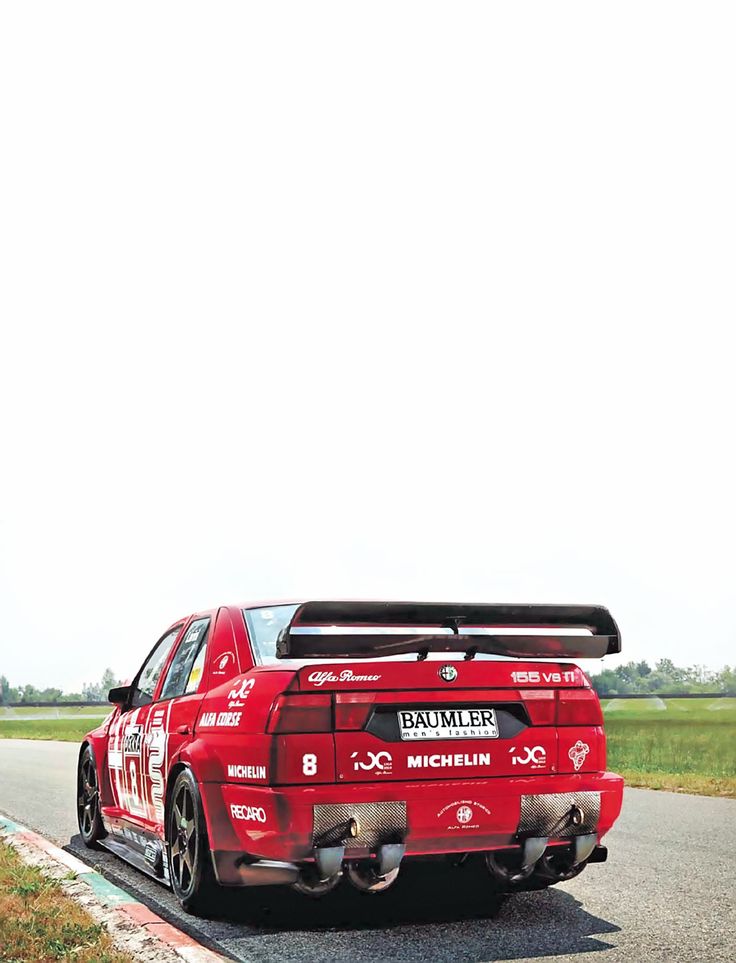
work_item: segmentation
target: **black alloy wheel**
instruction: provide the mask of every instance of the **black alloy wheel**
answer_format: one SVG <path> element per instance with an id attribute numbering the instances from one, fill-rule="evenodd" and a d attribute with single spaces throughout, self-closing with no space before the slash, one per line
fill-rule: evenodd
<path id="1" fill-rule="evenodd" d="M 197 784 L 190 771 L 186 768 L 177 776 L 168 807 L 167 834 L 170 881 L 175 894 L 186 911 L 196 913 L 207 911 L 214 883 L 212 876 L 204 817 Z"/>
<path id="2" fill-rule="evenodd" d="M 91 746 L 87 745 L 81 754 L 78 768 L 77 791 L 77 811 L 80 834 L 85 845 L 93 849 L 97 841 L 106 835 L 102 822 L 100 811 L 99 784 L 95 759 Z"/>

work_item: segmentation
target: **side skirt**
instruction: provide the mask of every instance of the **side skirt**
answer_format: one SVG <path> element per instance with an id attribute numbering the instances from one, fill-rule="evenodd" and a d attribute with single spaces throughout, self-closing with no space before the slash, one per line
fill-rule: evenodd
<path id="1" fill-rule="evenodd" d="M 98 845 L 164 885 L 170 886 L 167 858 L 162 841 L 156 836 L 137 827 L 130 826 L 122 820 L 103 817 L 103 823 L 108 834 L 105 838 L 98 841 Z"/>

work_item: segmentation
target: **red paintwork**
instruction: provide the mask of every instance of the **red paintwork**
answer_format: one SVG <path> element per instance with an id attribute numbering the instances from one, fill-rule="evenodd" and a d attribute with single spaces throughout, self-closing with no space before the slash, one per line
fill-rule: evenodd
<path id="1" fill-rule="evenodd" d="M 121 714 L 118 708 L 84 740 L 93 745 L 100 777 L 102 815 L 106 822 L 163 838 L 167 781 L 175 767 L 190 766 L 200 786 L 211 850 L 293 861 L 308 860 L 312 852 L 312 806 L 317 803 L 407 801 L 407 855 L 486 850 L 511 845 L 518 824 L 521 794 L 594 790 L 601 791 L 600 839 L 612 826 L 621 809 L 623 779 L 605 771 L 605 740 L 597 700 L 584 673 L 576 665 L 507 661 L 373 661 L 255 664 L 240 607 L 225 607 L 185 618 L 167 663 L 168 667 L 191 622 L 209 615 L 212 620 L 205 664 L 198 692 L 168 701 L 157 700 L 167 672 L 164 667 L 152 704 Z M 360 729 L 373 705 L 475 704 L 479 701 L 524 705 L 532 724 L 513 738 L 388 742 Z M 274 700 L 283 693 L 323 693 L 335 709 L 336 731 L 310 734 L 281 734 L 268 730 Z M 459 827 L 452 817 L 461 802 L 475 803 L 473 826 Z M 587 725 L 557 724 L 575 720 L 581 700 L 590 699 Z M 451 662 L 459 672 L 451 685 L 439 680 L 438 667 Z M 380 752 L 391 754 L 391 767 L 360 768 Z M 580 741 L 589 749 L 576 772 L 569 752 Z M 450 761 L 448 765 L 410 765 L 410 757 L 428 756 Z M 535 763 L 521 762 L 536 746 Z"/>
<path id="2" fill-rule="evenodd" d="M 601 812 L 599 838 L 609 831 L 621 809 L 621 778 L 608 772 L 588 775 L 434 781 L 403 781 L 398 785 L 346 785 L 271 789 L 209 783 L 204 786 L 203 800 L 209 824 L 219 825 L 217 849 L 244 852 L 263 858 L 299 861 L 308 859 L 312 851 L 312 807 L 319 803 L 354 802 L 374 802 L 398 799 L 407 801 L 407 819 L 410 831 L 407 841 L 406 856 L 486 850 L 511 846 L 519 822 L 520 796 L 525 793 L 596 790 L 601 792 Z M 266 823 L 224 820 L 220 825 L 217 814 L 228 810 L 231 803 L 261 808 L 265 811 Z M 475 805 L 475 826 L 459 827 L 453 817 L 461 802 L 486 804 L 488 814 Z M 352 855 L 370 855 L 355 850 Z"/>

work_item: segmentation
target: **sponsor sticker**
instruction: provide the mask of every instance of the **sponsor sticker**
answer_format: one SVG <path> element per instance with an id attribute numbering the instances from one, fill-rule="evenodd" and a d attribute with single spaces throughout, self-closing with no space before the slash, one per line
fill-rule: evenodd
<path id="1" fill-rule="evenodd" d="M 200 727 L 211 727 L 215 728 L 228 727 L 235 727 L 239 725 L 242 714 L 241 712 L 207 712 L 202 715 L 199 723 Z"/>
<path id="2" fill-rule="evenodd" d="M 123 750 L 126 755 L 140 755 L 142 746 L 144 729 L 142 725 L 138 724 L 126 727 L 123 746 Z"/>
<path id="3" fill-rule="evenodd" d="M 389 751 L 382 750 L 376 753 L 369 751 L 360 753 L 356 751 L 351 754 L 351 760 L 353 760 L 353 767 L 356 772 L 360 770 L 381 773 L 390 773 L 392 770 L 393 760 Z"/>
<path id="4" fill-rule="evenodd" d="M 225 675 L 235 664 L 235 654 L 231 651 L 227 651 L 215 661 L 215 665 L 212 671 L 214 675 Z"/>
<path id="5" fill-rule="evenodd" d="M 571 760 L 576 771 L 581 769 L 590 750 L 588 744 L 579 740 L 568 750 L 568 757 Z"/>
<path id="6" fill-rule="evenodd" d="M 546 751 L 544 747 L 539 745 L 532 747 L 522 747 L 520 750 L 513 746 L 509 748 L 509 752 L 512 756 L 511 761 L 514 766 L 524 766 L 533 769 L 546 768 Z"/>
<path id="7" fill-rule="evenodd" d="M 147 845 L 147 838 L 143 835 L 135 831 L 128 827 L 122 827 L 122 833 L 123 837 L 129 839 L 133 844 L 142 849 Z"/>
<path id="8" fill-rule="evenodd" d="M 267 820 L 265 809 L 260 806 L 253 806 L 234 804 L 230 804 L 231 817 L 235 820 L 265 824 Z"/>
<path id="9" fill-rule="evenodd" d="M 258 779 L 266 780 L 267 776 L 267 768 L 263 765 L 253 765 L 227 764 L 227 774 L 229 778 L 241 779 L 245 780 Z"/>
<path id="10" fill-rule="evenodd" d="M 228 695 L 228 708 L 239 708 L 244 706 L 246 700 L 255 686 L 255 679 L 243 679 L 239 686 L 236 684 L 230 691 Z"/>
<path id="11" fill-rule="evenodd" d="M 183 641 L 182 645 L 197 639 L 202 629 L 206 623 L 204 622 L 199 622 L 192 625 L 188 631 Z"/>
<path id="12" fill-rule="evenodd" d="M 464 768 L 488 766 L 491 764 L 491 753 L 454 753 L 439 754 L 410 755 L 407 760 L 408 768 L 422 769 L 427 768 Z"/>
<path id="13" fill-rule="evenodd" d="M 459 831 L 473 829 L 479 829 L 481 814 L 491 816 L 489 808 L 476 800 L 455 800 L 442 808 L 437 814 L 437 818 L 447 823 L 447 829 Z"/>
<path id="14" fill-rule="evenodd" d="M 355 674 L 351 669 L 345 669 L 339 673 L 335 673 L 331 671 L 316 671 L 311 673 L 308 677 L 308 681 L 319 687 L 327 683 L 350 682 L 375 682 L 380 680 L 381 675 L 367 675 Z"/>
<path id="15" fill-rule="evenodd" d="M 462 708 L 403 710 L 397 712 L 401 739 L 406 741 L 417 740 L 447 739 L 462 738 L 466 739 L 499 738 L 495 709 L 484 707 Z"/>
<path id="16" fill-rule="evenodd" d="M 161 847 L 159 843 L 152 840 L 148 840 L 145 845 L 144 856 L 145 861 L 151 866 L 155 866 L 161 854 Z"/>

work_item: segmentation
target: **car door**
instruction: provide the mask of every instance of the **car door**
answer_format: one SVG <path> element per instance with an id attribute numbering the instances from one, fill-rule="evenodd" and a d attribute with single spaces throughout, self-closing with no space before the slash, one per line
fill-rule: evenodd
<path id="1" fill-rule="evenodd" d="M 163 829 L 166 780 L 171 762 L 190 738 L 204 693 L 200 688 L 203 677 L 211 621 L 211 614 L 193 616 L 182 635 L 175 653 L 168 666 L 165 677 L 156 701 L 149 709 L 144 741 L 146 745 L 146 764 L 143 774 L 145 797 L 147 801 L 146 816 L 160 835 Z"/>
<path id="2" fill-rule="evenodd" d="M 108 764 L 113 801 L 125 817 L 131 817 L 134 822 L 149 821 L 149 809 L 147 799 L 147 785 L 144 777 L 148 753 L 146 739 L 152 705 L 161 676 L 184 625 L 183 621 L 169 629 L 158 641 L 135 677 L 129 702 L 111 724 L 108 735 Z"/>

